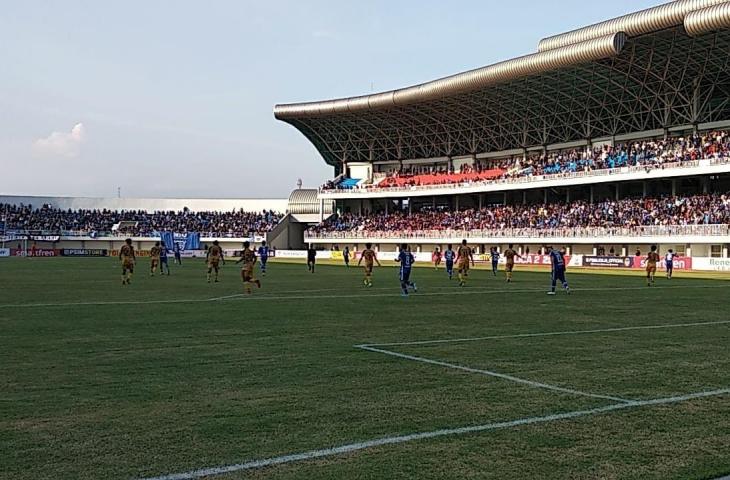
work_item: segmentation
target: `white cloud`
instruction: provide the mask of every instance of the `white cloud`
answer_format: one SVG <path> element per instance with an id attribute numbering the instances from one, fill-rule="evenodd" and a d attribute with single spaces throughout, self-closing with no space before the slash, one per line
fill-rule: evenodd
<path id="1" fill-rule="evenodd" d="M 71 132 L 61 132 L 55 131 L 45 138 L 40 138 L 35 141 L 33 145 L 33 149 L 36 154 L 44 156 L 55 157 L 74 158 L 79 155 L 81 145 L 85 137 L 85 129 L 83 123 L 78 123 L 72 127 Z"/>

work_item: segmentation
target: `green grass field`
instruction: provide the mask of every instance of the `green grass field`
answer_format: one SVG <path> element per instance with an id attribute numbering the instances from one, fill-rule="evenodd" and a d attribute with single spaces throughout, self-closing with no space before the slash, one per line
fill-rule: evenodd
<path id="1" fill-rule="evenodd" d="M 262 289 L 244 298 L 236 267 L 228 263 L 218 284 L 206 284 L 203 262 L 189 260 L 169 277 L 148 278 L 144 258 L 131 287 L 120 286 L 118 263 L 112 259 L 1 259 L 0 276 L 0 479 L 137 479 L 141 478 L 292 479 L 496 479 L 519 478 L 584 479 L 714 479 L 730 473 L 730 283 L 722 279 L 660 278 L 648 289 L 640 276 L 567 273 L 574 294 L 547 297 L 548 273 L 517 271 L 514 285 L 477 270 L 464 290 L 431 268 L 414 270 L 420 293 L 400 298 L 395 267 L 376 268 L 374 288 L 364 289 L 360 270 L 322 265 L 313 276 L 300 264 L 271 263 Z M 170 476 L 230 465 L 231 469 Z"/>

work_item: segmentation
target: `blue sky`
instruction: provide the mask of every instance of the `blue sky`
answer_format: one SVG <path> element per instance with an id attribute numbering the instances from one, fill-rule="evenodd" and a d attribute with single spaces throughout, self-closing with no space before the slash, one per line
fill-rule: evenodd
<path id="1" fill-rule="evenodd" d="M 332 174 L 316 151 L 294 128 L 273 119 L 272 108 L 277 103 L 328 99 L 402 87 L 533 52 L 540 38 L 657 4 L 641 0 L 601 2 L 574 0 L 504 2 L 484 1 L 325 1 L 142 1 L 108 2 L 75 0 L 32 2 L 0 1 L 0 194 L 115 196 L 118 188 L 129 197 L 286 197 L 300 177 L 308 188 L 317 186 Z"/>

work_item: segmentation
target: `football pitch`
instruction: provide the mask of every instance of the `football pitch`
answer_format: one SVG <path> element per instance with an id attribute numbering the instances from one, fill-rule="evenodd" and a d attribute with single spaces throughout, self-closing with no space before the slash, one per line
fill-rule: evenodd
<path id="1" fill-rule="evenodd" d="M 549 273 L 517 270 L 513 285 L 483 270 L 473 271 L 465 289 L 432 267 L 413 270 L 420 292 L 401 299 L 395 267 L 376 268 L 373 288 L 363 287 L 361 269 L 322 265 L 311 275 L 302 264 L 270 263 L 262 288 L 245 297 L 233 261 L 223 268 L 220 283 L 206 284 L 203 262 L 188 259 L 168 277 L 148 277 L 148 259 L 141 259 L 132 285 L 123 288 L 115 259 L 2 259 L 0 269 L 0 479 L 390 479 L 545 479 L 716 479 L 730 473 L 730 282 L 722 278 L 658 277 L 656 287 L 648 288 L 640 276 L 567 272 L 573 295 L 547 296 Z"/>

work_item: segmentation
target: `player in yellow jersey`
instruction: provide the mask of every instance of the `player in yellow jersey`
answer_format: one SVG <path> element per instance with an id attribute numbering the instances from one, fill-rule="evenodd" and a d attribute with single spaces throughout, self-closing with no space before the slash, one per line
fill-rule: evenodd
<path id="1" fill-rule="evenodd" d="M 464 239 L 457 251 L 457 257 L 456 261 L 459 281 L 459 286 L 465 286 L 470 266 L 474 266 L 474 261 L 472 249 L 467 244 L 467 240 Z"/>
<path id="2" fill-rule="evenodd" d="M 122 285 L 129 285 L 132 277 L 136 260 L 135 252 L 132 245 L 132 241 L 129 237 L 120 249 L 119 254 L 119 258 L 122 264 Z"/>
<path id="3" fill-rule="evenodd" d="M 209 284 L 211 280 L 211 275 L 214 271 L 214 281 L 218 283 L 219 270 L 221 262 L 225 266 L 225 261 L 223 257 L 223 251 L 219 244 L 219 243 L 216 239 L 208 250 L 206 256 L 207 264 L 208 262 L 207 279 Z"/>
<path id="4" fill-rule="evenodd" d="M 649 253 L 647 256 L 646 268 L 647 276 L 647 285 L 652 286 L 655 281 L 655 276 L 657 268 L 657 262 L 661 259 L 657 251 L 657 245 L 652 245 Z"/>
<path id="5" fill-rule="evenodd" d="M 514 266 L 515 264 L 515 258 L 520 258 L 520 259 L 524 258 L 513 249 L 513 244 L 509 244 L 507 249 L 503 253 L 506 263 L 505 270 L 506 276 L 506 280 L 509 284 L 512 282 Z"/>
<path id="6" fill-rule="evenodd" d="M 250 248 L 250 242 L 247 241 L 243 243 L 243 250 L 240 258 L 235 264 L 242 263 L 241 276 L 245 293 L 250 294 L 252 293 L 252 285 L 255 284 L 259 288 L 261 288 L 261 284 L 259 280 L 254 278 L 254 267 L 257 261 L 255 253 Z"/>
<path id="7" fill-rule="evenodd" d="M 160 243 L 158 240 L 150 250 L 150 276 L 154 276 L 156 272 L 160 262 L 160 258 L 161 252 Z"/>
<path id="8" fill-rule="evenodd" d="M 366 249 L 362 251 L 358 265 L 359 267 L 364 260 L 365 264 L 365 276 L 363 281 L 364 285 L 368 287 L 372 287 L 372 274 L 375 262 L 379 267 L 383 265 L 381 265 L 374 250 L 372 248 L 372 243 L 366 243 Z"/>

